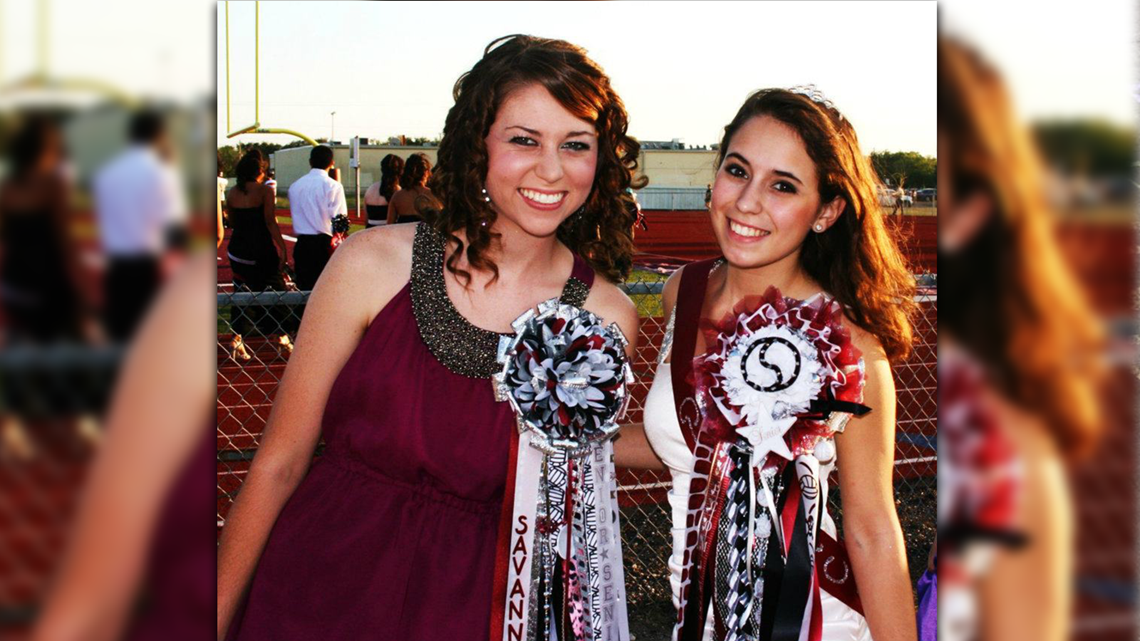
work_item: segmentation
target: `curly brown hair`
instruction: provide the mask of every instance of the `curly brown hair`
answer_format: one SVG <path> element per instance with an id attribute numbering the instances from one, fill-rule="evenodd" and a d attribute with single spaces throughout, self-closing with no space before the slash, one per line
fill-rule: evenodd
<path id="1" fill-rule="evenodd" d="M 752 94 L 725 128 L 716 162 L 718 168 L 723 162 L 733 136 L 746 123 L 755 117 L 769 116 L 787 125 L 797 132 L 817 170 L 821 204 L 842 198 L 845 207 L 837 222 L 822 233 L 811 233 L 801 249 L 800 267 L 846 308 L 849 318 L 880 341 L 889 359 L 898 363 L 909 355 L 913 340 L 912 320 L 917 310 L 915 281 L 899 248 L 896 236 L 887 226 L 877 195 L 877 176 L 867 157 L 862 153 L 853 127 L 834 107 L 815 102 L 807 96 L 784 89 L 763 89 Z"/>
<path id="2" fill-rule="evenodd" d="M 396 190 L 397 185 L 404 169 L 405 161 L 400 156 L 393 154 L 388 154 L 381 160 L 381 177 L 379 191 L 380 195 L 387 199 L 391 199 Z"/>
<path id="3" fill-rule="evenodd" d="M 435 167 L 428 184 L 437 202 L 425 198 L 416 202 L 422 216 L 440 233 L 458 244 L 447 260 L 447 268 L 467 285 L 472 275 L 455 264 L 465 250 L 468 265 L 492 272 L 494 280 L 498 277 L 497 265 L 485 255 L 492 241 L 499 235 L 491 231 L 497 214 L 481 196 L 489 164 L 485 139 L 505 98 L 514 90 L 534 83 L 543 87 L 568 111 L 594 126 L 597 132 L 598 162 L 592 190 L 581 210 L 564 221 L 556 233 L 559 240 L 612 282 L 626 278 L 632 266 L 633 239 L 628 188 L 645 186 L 647 179 L 633 177 L 638 165 L 639 142 L 627 135 L 628 113 L 603 70 L 579 47 L 565 41 L 514 34 L 496 39 L 485 48 L 483 58 L 457 80 L 453 92 L 455 103 L 447 115 Z M 467 245 L 454 234 L 463 229 Z"/>

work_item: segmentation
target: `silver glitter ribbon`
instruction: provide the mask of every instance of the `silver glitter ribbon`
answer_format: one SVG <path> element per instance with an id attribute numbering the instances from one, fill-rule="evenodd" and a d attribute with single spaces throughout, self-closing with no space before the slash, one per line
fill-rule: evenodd
<path id="1" fill-rule="evenodd" d="M 503 634 L 502 641 L 627 641 L 629 637 L 625 603 L 612 442 L 629 402 L 628 385 L 634 381 L 624 350 L 628 343 L 615 323 L 606 327 L 595 314 L 552 298 L 520 316 L 513 324 L 516 334 L 502 338 L 497 355 L 503 369 L 492 377 L 497 401 L 511 403 L 520 433 Z M 562 587 L 555 586 L 558 566 L 564 568 Z"/>

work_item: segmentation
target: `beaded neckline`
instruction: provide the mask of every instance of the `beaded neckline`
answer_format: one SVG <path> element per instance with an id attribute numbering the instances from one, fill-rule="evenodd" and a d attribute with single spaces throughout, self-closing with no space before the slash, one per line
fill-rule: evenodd
<path id="1" fill-rule="evenodd" d="M 421 338 L 439 362 L 454 373 L 471 378 L 489 378 L 501 368 L 496 358 L 500 337 L 514 335 L 495 332 L 475 326 L 458 312 L 447 294 L 443 270 L 445 242 L 443 236 L 426 223 L 420 223 L 416 231 L 413 246 L 411 289 L 413 311 Z M 567 281 L 560 296 L 561 302 L 581 307 L 588 296 L 590 287 L 572 275 Z"/>

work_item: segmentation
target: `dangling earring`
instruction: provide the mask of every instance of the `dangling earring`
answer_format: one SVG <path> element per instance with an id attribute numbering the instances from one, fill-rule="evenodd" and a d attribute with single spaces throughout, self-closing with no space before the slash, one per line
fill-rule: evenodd
<path id="1" fill-rule="evenodd" d="M 485 187 L 483 188 L 482 189 L 482 195 L 483 199 L 485 202 L 490 203 L 491 199 Z"/>

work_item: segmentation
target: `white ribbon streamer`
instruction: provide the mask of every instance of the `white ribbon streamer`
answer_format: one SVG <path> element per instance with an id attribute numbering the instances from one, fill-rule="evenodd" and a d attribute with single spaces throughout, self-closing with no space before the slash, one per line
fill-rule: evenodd
<path id="1" fill-rule="evenodd" d="M 539 500 L 539 484 L 544 454 L 530 444 L 532 436 L 528 431 L 519 434 L 518 457 L 516 469 L 513 514 L 511 523 L 510 548 L 508 561 L 506 599 L 502 641 L 524 641 L 532 638 L 533 631 L 528 629 L 529 618 L 528 613 L 533 599 L 531 578 L 534 563 L 538 555 L 536 547 L 537 508 Z"/>
<path id="2" fill-rule="evenodd" d="M 612 442 L 608 440 L 592 446 L 589 452 L 578 461 L 580 473 L 589 474 L 593 485 L 593 504 L 581 506 L 595 516 L 596 534 L 587 533 L 587 573 L 579 578 L 586 593 L 587 638 L 593 641 L 629 641 L 629 633 L 620 532 L 620 522 Z M 540 480 L 545 454 L 530 444 L 531 434 L 524 432 L 520 434 L 507 579 L 507 591 L 502 641 L 531 641 L 551 635 L 557 628 L 556 622 L 561 612 L 551 611 L 551 620 L 543 622 L 535 605 L 540 596 L 534 593 L 533 573 L 539 571 L 541 535 L 536 535 L 540 501 Z M 539 629 L 532 629 L 530 614 L 533 609 L 538 615 L 534 620 Z M 584 496 L 576 495 L 573 501 L 582 501 Z"/>
<path id="3" fill-rule="evenodd" d="M 613 441 L 607 440 L 592 452 L 595 493 L 598 510 L 598 557 L 599 589 L 597 594 L 600 604 L 600 611 L 594 612 L 594 629 L 601 641 L 627 641 L 629 636 L 620 530 L 619 508 L 617 498 L 616 472 L 613 463 Z"/>

